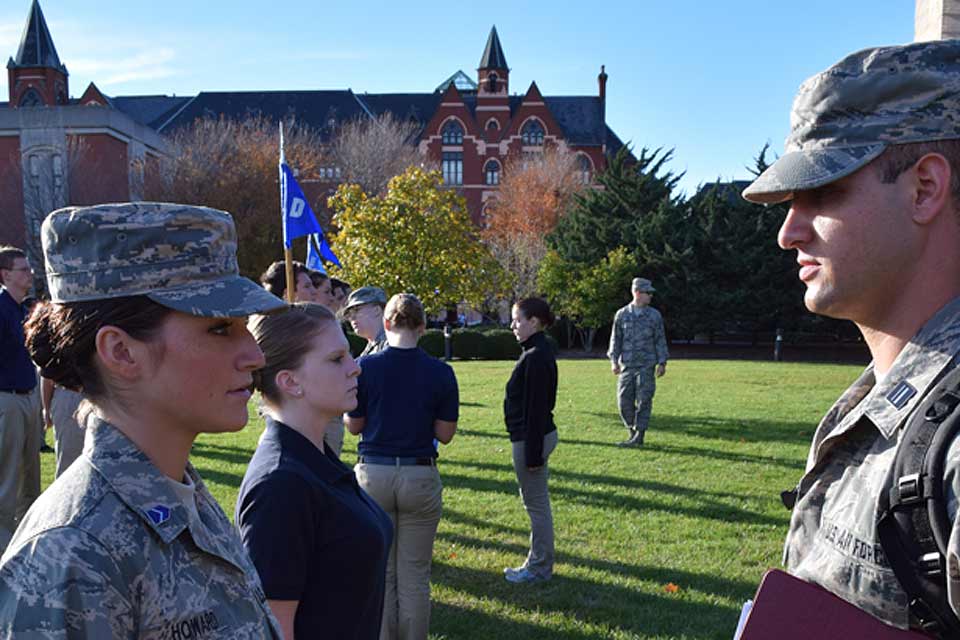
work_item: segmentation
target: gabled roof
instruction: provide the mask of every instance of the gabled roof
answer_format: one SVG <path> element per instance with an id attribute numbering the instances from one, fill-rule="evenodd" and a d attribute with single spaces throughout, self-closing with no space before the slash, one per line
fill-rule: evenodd
<path id="1" fill-rule="evenodd" d="M 66 68 L 60 61 L 41 9 L 37 0 L 33 0 L 27 22 L 23 32 L 16 57 L 9 61 L 8 68 L 27 67 L 46 67 L 56 69 L 66 74 Z"/>
<path id="2" fill-rule="evenodd" d="M 478 69 L 508 69 L 503 50 L 495 26 L 493 26 L 489 35 L 487 43 L 482 57 Z"/>
<path id="3" fill-rule="evenodd" d="M 104 94 L 99 89 L 94 82 L 90 82 L 80 98 L 71 101 L 72 104 L 88 105 L 95 104 L 102 106 L 113 107 L 112 101 Z"/>
<path id="4" fill-rule="evenodd" d="M 248 116 L 260 116 L 277 122 L 291 117 L 317 131 L 325 142 L 329 140 L 337 127 L 350 120 L 368 115 L 352 91 L 348 90 L 302 91 L 202 92 L 190 101 L 166 123 L 160 125 L 160 132 L 167 132 L 182 126 L 187 126 L 197 119 L 206 117 L 243 119 Z"/>

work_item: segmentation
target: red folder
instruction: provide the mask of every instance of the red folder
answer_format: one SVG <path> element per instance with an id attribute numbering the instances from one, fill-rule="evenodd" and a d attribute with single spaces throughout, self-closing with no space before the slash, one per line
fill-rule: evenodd
<path id="1" fill-rule="evenodd" d="M 740 640 L 832 640 L 930 640 L 930 636 L 918 632 L 901 630 L 884 623 L 819 586 L 808 583 L 780 570 L 768 570 L 763 578 L 741 635 Z"/>

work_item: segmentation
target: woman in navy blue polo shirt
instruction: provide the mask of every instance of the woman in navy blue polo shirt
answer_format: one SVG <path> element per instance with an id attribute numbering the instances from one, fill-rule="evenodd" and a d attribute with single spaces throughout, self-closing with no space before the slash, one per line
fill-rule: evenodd
<path id="1" fill-rule="evenodd" d="M 360 369 L 349 353 L 349 345 L 335 316 L 322 305 L 295 302 L 287 312 L 255 318 L 250 328 L 265 356 L 266 365 L 255 374 L 255 384 L 262 394 L 267 426 L 240 487 L 235 516 L 244 543 L 259 573 L 269 603 L 287 639 L 327 638 L 375 640 L 379 636 L 387 556 L 391 540 L 392 525 L 386 514 L 359 486 L 354 475 L 324 443 L 325 428 L 332 418 L 356 407 L 357 381 Z"/>
<path id="2" fill-rule="evenodd" d="M 384 325 L 389 346 L 384 350 L 362 358 L 363 372 L 359 380 L 358 403 L 347 419 L 347 429 L 361 436 L 356 474 L 359 483 L 390 516 L 395 526 L 395 536 L 388 563 L 381 640 L 427 640 L 430 620 L 430 580 L 433 544 L 442 510 L 442 486 L 436 466 L 436 440 L 447 445 L 455 434 L 459 405 L 457 381 L 451 366 L 428 355 L 416 345 L 425 328 L 425 315 L 421 301 L 413 294 L 397 294 L 388 301 L 384 313 Z"/>

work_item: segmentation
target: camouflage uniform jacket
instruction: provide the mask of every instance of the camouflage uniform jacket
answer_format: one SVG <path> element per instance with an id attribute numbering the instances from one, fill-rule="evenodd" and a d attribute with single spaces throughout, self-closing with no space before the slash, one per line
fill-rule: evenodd
<path id="1" fill-rule="evenodd" d="M 388 345 L 385 329 L 381 328 L 379 333 L 373 341 L 369 341 L 361 353 L 358 357 L 359 358 L 377 353 L 386 349 Z"/>
<path id="2" fill-rule="evenodd" d="M 35 502 L 17 530 L 0 563 L 0 638 L 90 638 L 178 640 L 212 638 L 281 639 L 281 633 L 267 606 L 259 578 L 234 529 L 191 465 L 185 469 L 196 487 L 196 515 L 190 515 L 166 478 L 128 438 L 106 422 L 96 421 L 88 435 L 84 454 Z"/>
<path id="3" fill-rule="evenodd" d="M 815 433 L 793 512 L 784 551 L 784 564 L 790 573 L 823 587 L 887 623 L 906 629 L 909 621 L 907 596 L 896 578 L 880 544 L 877 530 L 879 495 L 899 445 L 900 434 L 927 393 L 943 375 L 956 366 L 960 345 L 960 297 L 939 310 L 903 349 L 882 381 L 877 383 L 872 365 L 846 390 L 821 421 Z M 955 516 L 960 479 L 960 446 L 956 441 L 948 452 L 945 493 L 954 526 L 948 549 L 948 593 L 955 612 L 960 604 L 960 554 L 960 523 Z"/>
<path id="4" fill-rule="evenodd" d="M 608 356 L 613 364 L 619 363 L 624 367 L 643 367 L 667 363 L 668 354 L 663 321 L 660 313 L 654 308 L 647 306 L 640 308 L 640 312 L 636 314 L 632 303 L 619 309 L 615 314 L 609 343 Z"/>

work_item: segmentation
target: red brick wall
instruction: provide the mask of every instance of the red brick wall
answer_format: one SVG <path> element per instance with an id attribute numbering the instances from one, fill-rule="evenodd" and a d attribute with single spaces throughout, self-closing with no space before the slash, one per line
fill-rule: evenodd
<path id="1" fill-rule="evenodd" d="M 10 105 L 14 107 L 19 104 L 21 98 L 26 91 L 33 88 L 41 95 L 43 102 L 46 106 L 53 106 L 67 104 L 69 92 L 68 87 L 68 78 L 58 70 L 47 68 L 18 68 L 16 69 L 8 69 L 8 88 Z"/>
<path id="2" fill-rule="evenodd" d="M 19 136 L 2 136 L 0 140 L 0 244 L 10 244 L 21 247 L 25 245 L 25 222 L 23 216 L 23 196 Z"/>
<path id="3" fill-rule="evenodd" d="M 129 200 L 129 172 L 127 143 L 105 134 L 86 134 L 79 136 L 71 136 L 67 145 L 77 149 L 70 175 L 70 204 L 89 205 L 110 202 L 123 202 Z"/>

